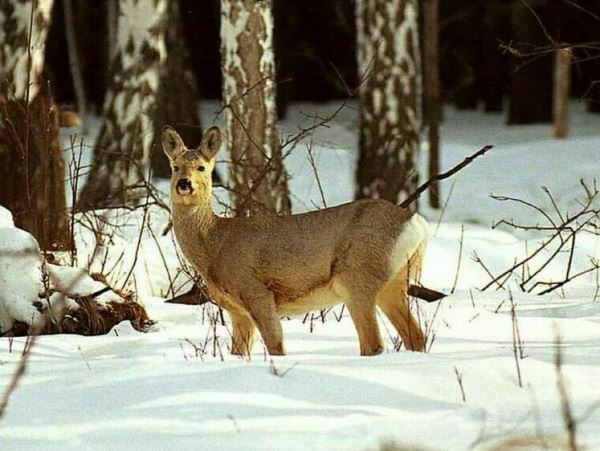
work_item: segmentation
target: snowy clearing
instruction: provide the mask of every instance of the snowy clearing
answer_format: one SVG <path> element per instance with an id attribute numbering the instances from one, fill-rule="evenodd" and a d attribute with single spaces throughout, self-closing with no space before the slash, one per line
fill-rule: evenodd
<path id="1" fill-rule="evenodd" d="M 268 358 L 259 342 L 249 360 L 229 355 L 229 326 L 220 324 L 216 308 L 165 304 L 171 286 L 179 287 L 187 282 L 172 235 L 161 236 L 169 215 L 156 206 L 144 217 L 142 212 L 110 211 L 104 232 L 113 233 L 110 246 L 97 251 L 92 270 L 103 270 L 114 285 L 135 289 L 155 324 L 147 334 L 138 332 L 123 322 L 108 335 L 92 337 L 61 335 L 39 337 L 26 372 L 0 423 L 1 449 L 342 449 L 355 450 L 378 449 L 384 444 L 431 449 L 488 449 L 509 438 L 522 438 L 560 448 L 567 443 L 554 361 L 559 333 L 563 360 L 562 370 L 577 426 L 577 441 L 588 449 L 600 448 L 600 392 L 595 385 L 600 378 L 600 300 L 598 272 L 584 275 L 563 288 L 542 296 L 520 291 L 514 277 L 509 283 L 511 290 L 478 290 L 491 280 L 483 265 L 473 260 L 474 251 L 492 274 L 500 274 L 545 237 L 541 232 L 516 232 L 506 227 L 492 230 L 490 225 L 504 218 L 531 224 L 542 221 L 525 208 L 491 199 L 489 193 L 518 197 L 551 208 L 548 197 L 539 187 L 547 185 L 562 211 L 577 211 L 582 192 L 579 178 L 589 182 L 600 173 L 600 135 L 595 117 L 575 111 L 573 139 L 552 140 L 550 126 L 504 127 L 500 116 L 447 109 L 442 134 L 443 171 L 486 144 L 495 144 L 495 150 L 442 185 L 444 201 L 452 189 L 445 213 L 422 208 L 430 223 L 430 238 L 422 283 L 428 287 L 454 293 L 438 304 L 418 303 L 422 321 L 435 337 L 427 355 L 395 350 L 396 338 L 384 317 L 379 318 L 388 352 L 376 357 L 359 357 L 356 333 L 346 312 L 338 322 L 339 306 L 324 318 L 317 314 L 283 321 L 288 356 Z M 327 128 L 316 131 L 312 148 L 328 206 L 352 199 L 356 141 L 356 113 L 348 107 Z M 318 184 L 304 145 L 297 148 L 287 160 L 296 212 L 323 206 Z M 6 386 L 20 358 L 25 338 L 0 338 L 0 386 Z M 573 272 L 585 270 L 591 259 L 600 259 L 600 237 L 583 231 L 577 240 Z M 327 116 L 337 105 L 297 105 L 284 125 L 284 133 L 293 133 L 299 124 L 314 121 L 300 112 Z M 77 231 L 79 265 L 86 266 L 96 240 L 83 223 Z M 561 255 L 540 275 L 549 280 L 561 280 L 568 255 Z M 515 322 L 522 342 L 523 358 L 514 356 Z M 204 125 L 213 119 L 214 104 L 204 104 Z M 11 219 L 0 214 L 0 235 L 12 226 Z M 63 130 L 65 148 L 75 130 Z M 17 288 L 25 277 L 11 280 Z"/>

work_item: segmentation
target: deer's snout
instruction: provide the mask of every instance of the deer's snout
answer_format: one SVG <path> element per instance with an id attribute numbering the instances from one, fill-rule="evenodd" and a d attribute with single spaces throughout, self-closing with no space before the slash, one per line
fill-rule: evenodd
<path id="1" fill-rule="evenodd" d="M 176 188 L 178 194 L 189 194 L 193 192 L 192 184 L 190 180 L 186 178 L 182 178 L 177 181 Z"/>

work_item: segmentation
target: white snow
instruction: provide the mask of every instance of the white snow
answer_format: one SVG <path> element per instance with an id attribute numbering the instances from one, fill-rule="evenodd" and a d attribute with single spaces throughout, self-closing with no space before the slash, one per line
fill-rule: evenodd
<path id="1" fill-rule="evenodd" d="M 12 223 L 12 215 L 4 207 L 0 206 L 0 331 L 5 331 L 11 328 L 15 320 L 27 323 L 34 321 L 39 317 L 39 313 L 33 303 L 39 301 L 38 293 L 42 292 L 41 264 L 42 260 L 38 243 L 32 235 L 15 227 Z"/>
<path id="2" fill-rule="evenodd" d="M 375 450 L 385 443 L 432 449 L 483 449 L 508 438 L 543 436 L 548 444 L 564 443 L 565 434 L 554 364 L 556 333 L 560 332 L 564 376 L 575 418 L 579 443 L 590 450 L 600 447 L 600 396 L 596 386 L 600 376 L 600 303 L 598 275 L 582 276 L 564 289 L 541 296 L 519 291 L 516 276 L 509 283 L 510 290 L 479 291 L 491 278 L 473 258 L 474 251 L 494 275 L 500 273 L 544 238 L 539 232 L 515 233 L 507 227 L 491 230 L 490 225 L 506 217 L 529 223 L 539 220 L 523 207 L 489 199 L 489 192 L 517 197 L 548 206 L 548 199 L 539 186 L 548 185 L 561 209 L 577 211 L 576 197 L 581 195 L 580 177 L 590 181 L 600 173 L 598 119 L 574 105 L 573 139 L 553 141 L 551 126 L 505 127 L 500 116 L 446 109 L 442 137 L 442 171 L 447 169 L 485 144 L 495 144 L 497 148 L 442 185 L 442 198 L 450 195 L 444 214 L 427 208 L 423 199 L 421 212 L 428 219 L 430 239 L 424 264 L 423 285 L 448 292 L 456 284 L 456 291 L 437 305 L 419 301 L 421 319 L 434 339 L 426 355 L 394 350 L 395 335 L 385 317 L 379 318 L 388 351 L 377 357 L 359 357 L 356 333 L 346 311 L 338 323 L 339 306 L 322 321 L 319 314 L 282 321 L 288 355 L 270 359 L 259 342 L 249 360 L 228 355 L 230 326 L 220 324 L 218 314 L 211 306 L 195 307 L 165 304 L 171 285 L 182 286 L 186 281 L 171 234 L 161 235 L 169 216 L 156 206 L 145 217 L 153 232 L 138 233 L 144 220 L 142 212 L 109 211 L 104 214 L 106 238 L 96 253 L 91 269 L 109 274 L 111 282 L 136 288 L 156 326 L 145 335 L 122 323 L 105 337 L 43 336 L 34 347 L 27 372 L 0 422 L 0 443 L 6 449 L 310 449 Z M 354 191 L 352 178 L 356 163 L 356 118 L 354 109 L 346 108 L 328 128 L 315 132 L 312 149 L 328 206 L 350 200 Z M 323 206 L 316 177 L 302 145 L 287 159 L 296 212 Z M 0 339 L 0 387 L 6 385 L 18 362 L 25 339 Z M 298 125 L 313 123 L 300 112 L 328 116 L 338 105 L 296 105 L 282 128 L 292 134 Z M 600 259 L 600 237 L 589 233 L 577 238 L 575 267 L 585 268 L 588 256 Z M 79 264 L 85 266 L 97 243 L 93 233 L 81 225 L 77 230 Z M 525 358 L 514 359 L 511 295 Z M 567 256 L 562 254 L 544 277 L 560 280 Z M 204 103 L 206 125 L 217 105 Z M 11 220 L 0 209 L 0 223 Z M 518 385 L 517 360 L 524 386 Z M 217 196 L 226 199 L 225 191 L 216 189 Z M 101 220 L 87 217 L 83 224 Z M 167 192 L 166 182 L 158 183 Z"/>
<path id="3" fill-rule="evenodd" d="M 9 228 L 14 226 L 13 217 L 11 212 L 5 208 L 1 206 L 0 207 L 0 228 Z"/>
<path id="4" fill-rule="evenodd" d="M 14 226 L 10 212 L 0 205 L 0 333 L 5 333 L 11 329 L 15 321 L 23 322 L 31 326 L 40 325 L 43 318 L 40 309 L 53 311 L 53 315 L 67 307 L 72 310 L 80 307 L 66 296 L 85 296 L 96 293 L 106 288 L 106 284 L 94 280 L 84 268 L 60 266 L 51 264 L 44 264 L 38 242 L 31 234 Z M 123 299 L 111 289 L 94 297 L 97 303 L 119 302 Z M 53 293 L 47 299 L 43 296 L 47 289 Z M 48 276 L 46 287 L 43 281 L 45 272 Z"/>

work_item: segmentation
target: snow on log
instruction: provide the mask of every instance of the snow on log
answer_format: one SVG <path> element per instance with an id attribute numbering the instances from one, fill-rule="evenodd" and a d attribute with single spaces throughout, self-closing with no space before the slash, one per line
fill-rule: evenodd
<path id="1" fill-rule="evenodd" d="M 25 335 L 31 333 L 70 333 L 88 335 L 96 335 L 108 333 L 114 326 L 122 321 L 128 320 L 136 330 L 143 331 L 151 324 L 143 306 L 137 302 L 134 294 L 111 289 L 101 277 L 92 277 L 84 269 L 53 265 L 44 261 L 38 243 L 31 234 L 14 226 L 11 213 L 0 206 L 0 335 Z"/>

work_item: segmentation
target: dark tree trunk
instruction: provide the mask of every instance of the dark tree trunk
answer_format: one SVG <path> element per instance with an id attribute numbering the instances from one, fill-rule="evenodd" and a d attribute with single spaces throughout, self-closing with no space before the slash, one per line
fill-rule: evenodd
<path id="1" fill-rule="evenodd" d="M 16 225 L 32 233 L 38 240 L 41 248 L 45 250 L 62 250 L 70 248 L 72 244 L 69 237 L 65 197 L 65 176 L 63 156 L 59 138 L 59 127 L 57 110 L 52 101 L 47 85 L 42 82 L 42 71 L 44 64 L 44 52 L 53 0 L 32 0 L 28 1 L 4 0 L 0 5 L 0 16 L 3 29 L 4 41 L 0 47 L 0 203 L 12 211 Z M 30 36 L 30 19 L 33 19 Z"/>
<path id="2" fill-rule="evenodd" d="M 294 0 L 275 0 L 273 5 L 274 27 L 275 32 L 274 37 L 275 59 L 277 79 L 283 82 L 277 84 L 277 94 L 276 98 L 277 112 L 277 116 L 281 119 L 286 117 L 288 104 L 295 97 L 294 95 L 297 54 L 294 53 L 294 37 L 298 37 L 298 18 L 292 13 L 294 6 Z"/>
<path id="3" fill-rule="evenodd" d="M 469 0 L 453 0 L 452 2 L 440 1 L 440 31 L 441 37 L 440 62 L 444 85 L 447 87 L 446 99 L 460 109 L 476 109 L 481 98 L 481 85 L 480 68 L 483 60 L 482 49 L 482 27 L 481 20 L 482 2 Z"/>
<path id="4" fill-rule="evenodd" d="M 356 175 L 357 187 L 356 197 L 383 198 L 396 203 L 402 200 L 415 190 L 418 185 L 419 136 L 421 125 L 421 71 L 418 29 L 418 2 L 414 0 L 403 0 L 396 2 L 397 8 L 390 14 L 388 0 L 370 0 L 357 3 L 357 46 L 359 75 L 360 125 L 359 148 L 360 153 Z"/>
<path id="5" fill-rule="evenodd" d="M 600 75 L 597 77 L 590 77 L 589 84 L 588 88 L 585 94 L 585 98 L 587 103 L 587 111 L 594 113 L 600 113 Z M 597 74 L 600 74 L 600 62 L 594 63 L 595 68 L 594 72 Z"/>
<path id="6" fill-rule="evenodd" d="M 76 37 L 77 56 L 79 59 L 81 76 L 85 90 L 84 96 L 87 102 L 87 109 L 93 109 L 97 114 L 101 109 L 104 98 L 109 65 L 108 42 L 106 12 L 108 1 L 80 1 L 70 0 L 73 14 L 73 31 Z M 75 81 L 68 66 L 73 61 L 69 56 L 69 49 L 66 43 L 68 39 L 67 20 L 64 7 L 60 7 L 62 0 L 55 0 L 55 7 L 52 14 L 52 20 L 47 39 L 44 74 L 50 79 L 53 99 L 60 105 L 76 106 L 79 99 L 83 97 L 76 93 Z"/>
<path id="7" fill-rule="evenodd" d="M 577 60 L 581 58 L 586 61 L 574 63 L 575 69 L 572 74 L 574 85 L 579 81 L 579 85 L 573 88 L 579 88 L 579 94 L 585 99 L 588 111 L 595 113 L 600 113 L 600 50 L 596 48 L 590 52 L 586 50 L 574 54 L 574 59 Z M 585 14 L 580 14 L 571 22 L 577 24 L 577 27 L 571 27 L 579 32 L 577 41 L 571 39 L 571 42 L 600 42 L 600 25 L 597 19 L 600 14 L 600 2 L 585 2 L 585 8 L 593 15 Z"/>
<path id="8" fill-rule="evenodd" d="M 463 46 L 457 48 L 453 57 L 457 58 L 456 65 L 458 74 L 454 88 L 450 97 L 451 102 L 460 110 L 472 110 L 477 109 L 480 98 L 480 81 L 478 72 L 481 61 L 481 47 L 478 39 L 471 39 L 463 43 Z"/>
<path id="9" fill-rule="evenodd" d="M 163 127 L 168 124 L 175 129 L 183 139 L 188 148 L 196 148 L 200 143 L 202 133 L 199 112 L 199 96 L 197 84 L 190 66 L 190 55 L 183 34 L 181 14 L 179 5 L 177 1 L 172 0 L 169 5 L 168 18 L 169 25 L 165 34 L 165 43 L 168 50 L 165 63 L 161 67 L 161 72 L 158 95 L 158 104 L 154 121 L 154 135 L 159 139 Z M 152 151 L 152 163 L 153 175 L 159 177 L 170 177 L 171 172 L 169 163 L 163 152 L 159 141 L 155 140 Z"/>
<path id="10" fill-rule="evenodd" d="M 222 93 L 222 77 L 220 49 L 220 22 L 221 0 L 179 0 L 185 37 L 190 44 L 191 56 L 190 62 L 201 94 L 203 99 L 221 99 Z"/>
<path id="11" fill-rule="evenodd" d="M 73 86 L 76 98 L 77 110 L 84 123 L 84 130 L 87 130 L 87 100 L 81 68 L 78 45 L 77 44 L 75 26 L 74 12 L 71 0 L 60 0 L 62 1 L 65 24 L 65 32 L 67 44 L 69 65 L 73 82 Z"/>
<path id="12" fill-rule="evenodd" d="M 166 54 L 164 38 L 168 0 L 122 0 L 119 4 L 117 39 L 111 61 L 111 80 L 103 108 L 104 121 L 95 145 L 93 161 L 88 178 L 80 194 L 77 209 L 84 210 L 112 206 L 135 205 L 147 192 L 144 182 L 148 176 L 150 161 L 150 152 L 154 137 L 153 117 L 155 113 L 161 65 L 164 61 Z"/>
<path id="13" fill-rule="evenodd" d="M 425 116 L 428 133 L 429 154 L 428 169 L 428 177 L 432 178 L 440 172 L 439 163 L 439 143 L 440 105 L 439 48 L 439 0 L 423 0 L 424 46 L 423 58 L 424 68 Z M 432 184 L 429 190 L 429 204 L 434 208 L 440 208 L 440 193 L 439 182 Z"/>
<path id="14" fill-rule="evenodd" d="M 509 125 L 540 123 L 548 123 L 552 121 L 552 93 L 553 55 L 551 51 L 545 55 L 532 57 L 513 57 L 511 76 L 510 98 L 508 122 Z M 512 12 L 512 21 L 513 45 L 522 50 L 551 45 L 533 12 L 521 2 L 514 2 Z M 545 16 L 539 11 L 536 12 L 543 22 Z"/>
<path id="15" fill-rule="evenodd" d="M 235 215 L 267 214 L 271 213 L 288 214 L 291 210 L 286 171 L 283 164 L 277 124 L 275 95 L 276 85 L 272 41 L 273 25 L 271 0 L 259 2 L 252 0 L 223 0 L 221 19 L 223 86 L 223 95 L 226 106 L 226 144 L 231 156 L 231 185 Z"/>
<path id="16" fill-rule="evenodd" d="M 482 40 L 483 60 L 481 64 L 482 79 L 482 87 L 485 112 L 499 112 L 503 110 L 503 102 L 506 91 L 508 64 L 507 57 L 504 51 L 499 48 L 500 42 L 508 42 L 510 37 L 509 26 L 509 16 L 506 9 L 496 1 L 487 1 L 484 6 L 483 19 Z"/>

